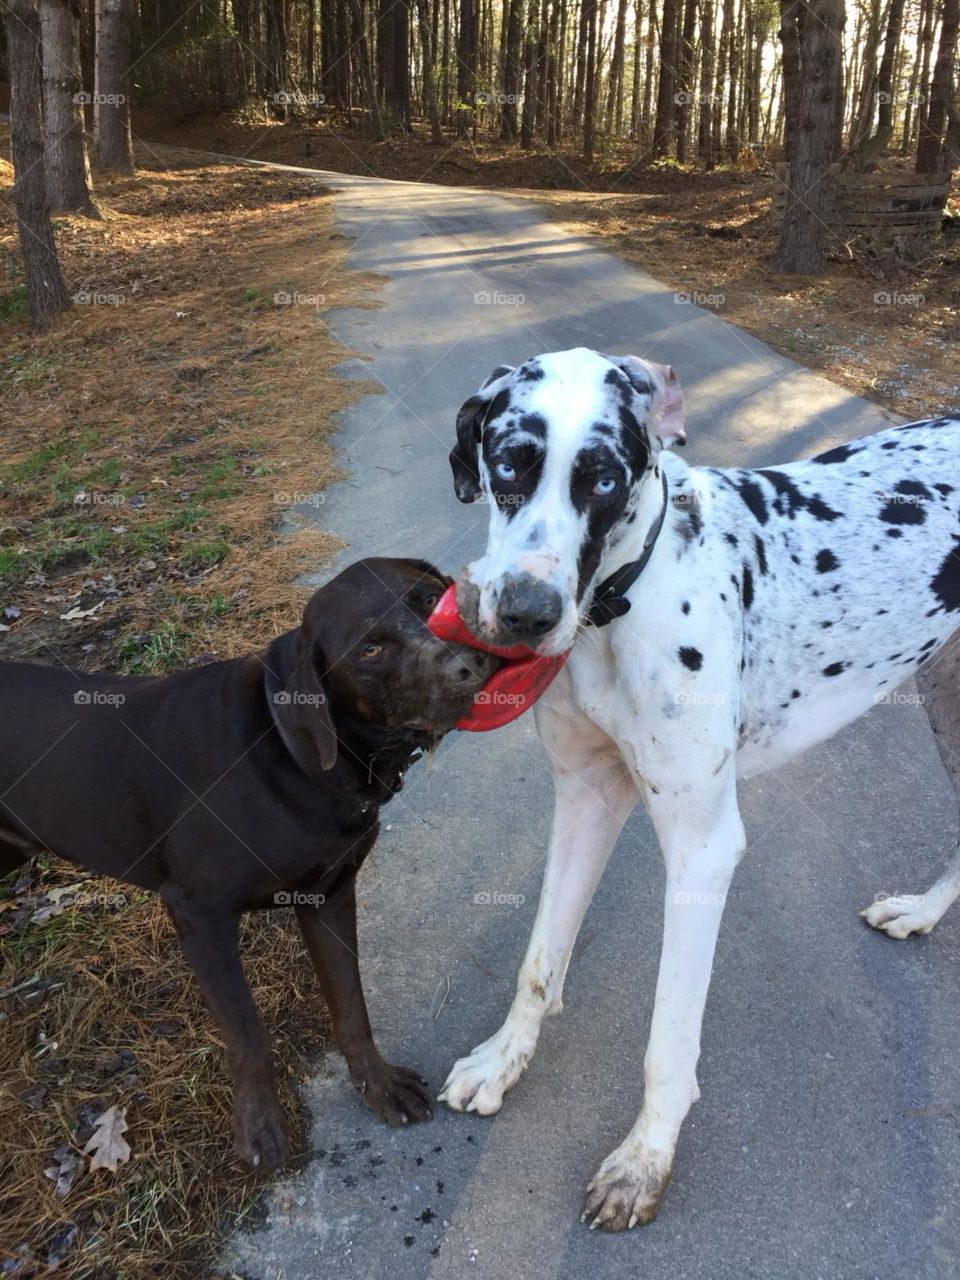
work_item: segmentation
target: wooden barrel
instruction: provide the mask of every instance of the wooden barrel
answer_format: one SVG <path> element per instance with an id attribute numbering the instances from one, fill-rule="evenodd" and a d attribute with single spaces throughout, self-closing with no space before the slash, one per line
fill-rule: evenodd
<path id="1" fill-rule="evenodd" d="M 827 211 L 827 223 L 845 240 L 860 236 L 888 241 L 898 236 L 935 234 L 939 232 L 949 189 L 949 183 L 932 181 L 930 175 L 898 172 L 838 175 Z M 781 225 L 786 204 L 789 181 L 789 165 L 782 163 L 776 165 L 775 187 L 770 216 L 772 226 Z"/>

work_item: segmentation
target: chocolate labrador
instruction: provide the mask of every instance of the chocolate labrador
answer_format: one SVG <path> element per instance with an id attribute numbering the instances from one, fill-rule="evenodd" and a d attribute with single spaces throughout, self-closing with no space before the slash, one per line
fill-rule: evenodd
<path id="1" fill-rule="evenodd" d="M 426 1083 L 412 1070 L 385 1062 L 373 1041 L 358 966 L 354 877 L 377 838 L 379 807 L 400 789 L 406 767 L 454 726 L 499 663 L 493 657 L 436 640 L 424 623 L 450 580 L 422 560 L 367 559 L 346 569 L 309 599 L 300 627 L 280 636 L 257 654 L 161 678 L 119 677 L 14 663 L 0 663 L 0 714 L 6 733 L 0 760 L 0 874 L 6 874 L 36 851 L 47 850 L 89 869 L 159 893 L 224 1039 L 235 1088 L 234 1117 L 238 1152 L 248 1165 L 265 1169 L 281 1165 L 288 1151 L 285 1119 L 273 1086 L 268 1040 L 241 968 L 237 933 L 240 913 L 292 903 L 322 988 L 353 1084 L 373 1110 L 391 1126 L 420 1121 L 431 1114 Z"/>

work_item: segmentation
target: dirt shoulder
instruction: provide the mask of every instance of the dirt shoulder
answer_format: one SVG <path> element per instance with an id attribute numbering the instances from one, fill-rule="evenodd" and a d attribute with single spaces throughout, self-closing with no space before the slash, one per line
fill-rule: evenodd
<path id="1" fill-rule="evenodd" d="M 856 243 L 834 245 L 828 275 L 815 279 L 774 275 L 767 265 L 776 242 L 767 217 L 774 185 L 771 167 L 724 168 L 708 173 L 680 170 L 674 164 L 643 165 L 628 144 L 609 148 L 589 167 L 574 150 L 520 149 L 500 143 L 453 142 L 438 149 L 421 136 L 375 143 L 333 117 L 287 124 L 224 118 L 211 122 L 174 123 L 148 113 L 135 122 L 139 131 L 184 145 L 300 165 L 391 178 L 502 189 L 541 202 L 555 218 L 573 229 L 601 237 L 608 246 L 680 294 L 715 310 L 778 350 L 895 413 L 914 418 L 956 407 L 960 397 L 960 234 L 955 230 L 902 256 L 872 254 Z M 960 186 L 956 187 L 950 208 L 960 204 Z"/>
<path id="2" fill-rule="evenodd" d="M 346 353 L 329 335 L 321 310 L 343 304 L 376 305 L 376 282 L 348 272 L 329 193 L 315 180 L 212 164 L 154 147 L 140 152 L 138 177 L 97 183 L 103 220 L 56 219 L 62 268 L 77 304 L 40 338 L 26 329 L 24 292 L 15 275 L 0 285 L 0 655 L 84 669 L 160 672 L 258 647 L 297 621 L 304 594 L 291 580 L 339 544 L 314 526 L 282 537 L 280 514 L 299 496 L 321 491 L 337 472 L 329 438 L 336 412 L 365 390 L 334 373 Z M 215 1031 L 157 898 L 42 856 L 0 884 L 0 1142 L 5 1166 L 0 1195 L 0 1270 L 4 1275 L 192 1278 L 205 1274 L 219 1241 L 252 1209 L 259 1189 L 233 1159 L 228 1077 Z M 275 1042 L 281 1088 L 288 1114 L 297 1117 L 298 1086 L 329 1035 L 329 1019 L 289 911 L 249 917 L 242 930 L 253 994 Z M 110 1107 L 125 1113 L 130 1160 L 93 1172 L 84 1146 Z M 0 246 L 14 257 L 15 237 L 7 188 L 0 206 Z M 0 188 L 9 187 L 11 169 L 0 161 Z"/>

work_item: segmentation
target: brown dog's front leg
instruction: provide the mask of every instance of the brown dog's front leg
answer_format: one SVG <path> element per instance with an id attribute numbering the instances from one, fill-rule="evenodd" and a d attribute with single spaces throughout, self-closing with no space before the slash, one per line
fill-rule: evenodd
<path id="1" fill-rule="evenodd" d="M 369 1106 L 388 1124 L 396 1126 L 429 1119 L 432 1113 L 432 1103 L 426 1082 L 412 1069 L 393 1066 L 382 1058 L 373 1041 L 360 975 L 357 948 L 355 881 L 350 877 L 328 900 L 317 906 L 298 905 L 295 911 L 333 1020 L 337 1043 L 347 1062 L 352 1082 Z"/>
<path id="2" fill-rule="evenodd" d="M 241 1159 L 252 1169 L 269 1170 L 279 1167 L 286 1159 L 289 1149 L 285 1117 L 275 1092 L 270 1057 L 270 1040 L 261 1022 L 241 966 L 236 917 L 190 901 L 178 888 L 165 885 L 160 894 L 172 919 L 185 956 L 200 985 L 206 1003 L 219 1028 L 226 1045 L 228 1062 L 234 1083 L 234 1123 L 237 1146 Z"/>

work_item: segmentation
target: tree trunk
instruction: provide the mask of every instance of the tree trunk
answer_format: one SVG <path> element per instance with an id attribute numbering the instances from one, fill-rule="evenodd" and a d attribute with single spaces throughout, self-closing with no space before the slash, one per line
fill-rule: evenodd
<path id="1" fill-rule="evenodd" d="M 44 161 L 48 203 L 53 210 L 75 212 L 99 219 L 90 190 L 90 174 L 84 136 L 79 50 L 80 9 L 69 0 L 40 0 L 40 13 L 43 71 L 43 106 L 45 145 Z"/>
<path id="2" fill-rule="evenodd" d="M 677 12 L 677 0 L 663 0 L 661 19 L 660 54 L 660 68 L 652 152 L 655 158 L 667 157 L 673 148 L 675 132 L 676 52 Z"/>
<path id="3" fill-rule="evenodd" d="M 781 25 L 779 35 L 782 47 L 782 67 L 784 130 L 784 153 L 787 164 L 792 163 L 795 140 L 799 126 L 800 106 L 800 41 L 799 34 L 800 0 L 780 0 Z"/>
<path id="4" fill-rule="evenodd" d="M 380 0 L 378 31 L 380 57 L 385 106 L 402 130 L 409 131 L 411 117 L 409 67 L 410 41 L 408 0 Z"/>
<path id="5" fill-rule="evenodd" d="M 919 33 L 921 55 L 920 59 L 921 65 L 916 118 L 917 140 L 918 146 L 929 107 L 930 68 L 937 22 L 937 0 L 931 0 L 923 7 L 926 20 Z"/>
<path id="6" fill-rule="evenodd" d="M 675 95 L 677 100 L 677 161 L 682 164 L 686 162 L 695 86 L 695 41 L 697 0 L 685 0 L 680 50 L 679 92 Z"/>
<path id="7" fill-rule="evenodd" d="M 312 99 L 316 96 L 316 0 L 307 0 L 305 62 L 306 60 L 306 90 Z"/>
<path id="8" fill-rule="evenodd" d="M 134 168 L 129 102 L 129 76 L 131 36 L 132 0 L 97 0 L 96 81 L 94 99 L 94 125 L 95 155 L 98 165 L 132 175 Z"/>
<path id="9" fill-rule="evenodd" d="M 707 170 L 714 169 L 713 134 L 714 102 L 714 41 L 714 0 L 702 0 L 701 15 L 701 64 L 697 150 L 698 161 Z"/>
<path id="10" fill-rule="evenodd" d="M 606 110 L 606 132 L 611 135 L 619 132 L 622 120 L 623 82 L 625 59 L 625 40 L 627 5 L 628 0 L 618 0 L 618 5 L 609 77 Z"/>
<path id="11" fill-rule="evenodd" d="M 11 147 L 15 179 L 14 193 L 15 211 L 32 325 L 35 330 L 45 329 L 55 315 L 69 307 L 70 301 L 60 268 L 49 215 L 44 174 L 44 153 L 41 100 L 42 92 L 42 68 L 39 14 L 32 0 L 5 0 L 11 129 Z"/>
<path id="12" fill-rule="evenodd" d="M 800 43 L 800 82 L 798 126 L 793 141 L 789 188 L 780 242 L 772 262 L 773 270 L 799 274 L 821 274 L 826 268 L 825 241 L 827 227 L 826 220 L 832 189 L 838 113 L 842 114 L 842 103 L 839 98 L 838 61 L 842 58 L 841 35 L 844 14 L 843 0 L 805 0 Z"/>
<path id="13" fill-rule="evenodd" d="M 737 101 L 740 67 L 740 25 L 736 0 L 733 1 L 730 13 L 731 23 L 728 62 L 728 93 L 726 115 L 726 131 L 725 144 L 728 157 L 733 163 L 737 159 L 740 143 L 738 129 L 738 120 Z"/>
<path id="14" fill-rule="evenodd" d="M 526 29 L 524 51 L 525 74 L 521 124 L 521 146 L 526 149 L 533 145 L 535 128 L 539 87 L 538 80 L 539 0 L 529 0 L 526 18 Z"/>
<path id="15" fill-rule="evenodd" d="M 894 71 L 900 45 L 904 6 L 904 0 L 890 0 L 888 19 L 884 48 L 878 75 L 878 127 L 887 129 L 889 138 L 893 131 L 895 78 Z"/>
<path id="16" fill-rule="evenodd" d="M 594 158 L 597 85 L 597 0 L 582 0 L 587 17 L 587 41 L 584 87 L 583 158 L 588 163 L 592 163 Z"/>
<path id="17" fill-rule="evenodd" d="M 466 138 L 472 113 L 470 109 L 476 89 L 477 47 L 477 0 L 460 0 L 460 22 L 457 44 L 457 99 L 461 105 L 457 113 L 457 137 Z M 445 63 L 445 76 L 450 77 Z"/>
<path id="18" fill-rule="evenodd" d="M 358 42 L 361 79 L 363 83 L 365 97 L 371 114 L 372 130 L 375 140 L 384 141 L 386 136 L 372 64 L 371 53 L 367 39 L 361 0 L 350 0 L 356 26 L 359 32 Z"/>
<path id="19" fill-rule="evenodd" d="M 723 0 L 721 33 L 718 48 L 716 77 L 717 101 L 714 106 L 713 119 L 713 149 L 715 157 L 721 153 L 723 145 L 724 92 L 728 71 L 730 48 L 730 35 L 733 19 L 733 0 Z"/>
<path id="20" fill-rule="evenodd" d="M 560 55 L 558 48 L 560 36 L 559 19 L 560 0 L 553 0 L 551 5 L 547 33 L 547 41 L 545 70 L 547 85 L 546 107 L 547 143 L 550 148 L 556 146 L 559 140 L 559 85 L 558 76 Z"/>
<path id="21" fill-rule="evenodd" d="M 518 132 L 518 105 L 521 94 L 522 76 L 521 47 L 523 31 L 524 0 L 509 0 L 507 34 L 504 76 L 504 98 L 502 114 L 501 136 L 503 140 L 512 141 L 516 140 Z"/>
<path id="22" fill-rule="evenodd" d="M 642 38 L 642 19 L 641 0 L 635 0 L 634 15 L 634 37 L 632 55 L 632 73 L 630 123 L 629 136 L 632 141 L 639 141 L 640 135 L 641 93 L 641 60 Z"/>
<path id="23" fill-rule="evenodd" d="M 287 118 L 288 50 L 288 35 L 284 0 L 264 0 L 264 11 L 266 38 L 265 85 L 267 93 L 273 100 L 274 114 L 281 118 Z"/>
<path id="24" fill-rule="evenodd" d="M 931 81 L 929 108 L 921 125 L 916 167 L 918 173 L 937 174 L 947 166 L 944 148 L 944 132 L 952 111 L 953 99 L 953 66 L 956 54 L 958 30 L 960 23 L 960 0 L 943 0 L 942 18 L 939 47 Z"/>
<path id="25" fill-rule="evenodd" d="M 430 29 L 429 0 L 417 0 L 422 60 L 423 94 L 431 129 L 431 145 L 442 145 L 444 141 L 440 115 L 440 107 L 436 90 L 434 59 Z M 465 5 L 469 5 L 470 0 L 464 0 Z"/>

